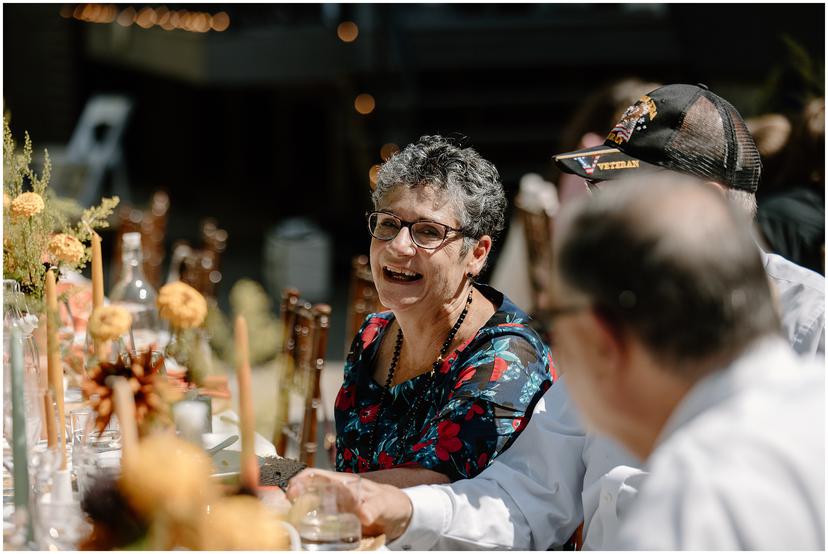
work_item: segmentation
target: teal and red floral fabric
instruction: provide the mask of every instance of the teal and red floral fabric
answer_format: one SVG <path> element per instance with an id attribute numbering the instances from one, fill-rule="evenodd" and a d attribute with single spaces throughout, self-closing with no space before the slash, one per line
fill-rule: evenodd
<path id="1" fill-rule="evenodd" d="M 373 379 L 376 356 L 385 333 L 394 316 L 390 311 L 369 315 L 355 338 L 345 364 L 344 381 L 334 404 L 337 432 L 336 470 L 356 473 L 396 467 L 422 467 L 446 474 L 452 481 L 475 476 L 514 440 L 527 423 L 535 404 L 551 384 L 555 376 L 549 351 L 535 332 L 526 325 L 530 318 L 502 294 L 488 286 L 477 284 L 478 289 L 500 308 L 477 334 L 447 357 L 429 385 L 427 373 L 392 387 L 383 407 L 379 403 L 383 386 Z M 376 424 L 376 452 L 370 438 Z M 422 399 L 415 411 L 415 398 L 420 395 Z M 400 435 L 411 429 L 407 436 Z"/>

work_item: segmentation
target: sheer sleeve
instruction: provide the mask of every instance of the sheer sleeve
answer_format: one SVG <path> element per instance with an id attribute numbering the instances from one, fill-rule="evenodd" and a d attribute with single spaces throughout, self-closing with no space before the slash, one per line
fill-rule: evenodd
<path id="1" fill-rule="evenodd" d="M 409 463 L 444 473 L 453 480 L 472 477 L 478 474 L 523 430 L 535 404 L 551 384 L 550 361 L 545 349 L 518 335 L 507 335 L 492 339 L 459 360 L 462 366 L 448 394 L 448 400 L 426 426 L 410 452 Z"/>

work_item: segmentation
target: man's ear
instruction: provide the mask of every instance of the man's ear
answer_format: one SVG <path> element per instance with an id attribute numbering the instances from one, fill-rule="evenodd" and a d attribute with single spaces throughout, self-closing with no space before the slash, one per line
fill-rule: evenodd
<path id="1" fill-rule="evenodd" d="M 471 255 L 467 267 L 467 273 L 477 276 L 483 270 L 489 253 L 492 247 L 493 242 L 489 235 L 484 235 L 479 238 L 476 244 L 471 251 Z"/>
<path id="2" fill-rule="evenodd" d="M 596 376 L 601 386 L 606 386 L 612 389 L 604 392 L 609 393 L 616 389 L 618 380 L 624 378 L 624 372 L 626 371 L 629 352 L 627 336 L 623 328 L 611 317 L 599 307 L 593 307 L 587 315 L 594 333 L 593 340 L 596 355 L 601 361 L 601 367 L 596 369 Z"/>
<path id="3" fill-rule="evenodd" d="M 727 191 L 727 187 L 721 184 L 714 181 L 704 181 L 703 185 L 710 187 L 711 189 L 720 194 L 725 195 Z"/>

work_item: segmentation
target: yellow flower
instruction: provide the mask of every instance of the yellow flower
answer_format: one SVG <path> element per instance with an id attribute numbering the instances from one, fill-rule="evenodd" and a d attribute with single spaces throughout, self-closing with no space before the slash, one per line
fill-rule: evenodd
<path id="1" fill-rule="evenodd" d="M 94 310 L 89 320 L 88 325 L 89 330 L 95 339 L 103 341 L 116 339 L 119 337 L 128 333 L 132 320 L 130 313 L 125 308 L 118 306 L 110 305 L 108 306 L 101 306 Z"/>
<path id="2" fill-rule="evenodd" d="M 211 478 L 213 470 L 211 460 L 202 449 L 169 433 L 157 433 L 142 440 L 134 453 L 123 458 L 119 488 L 131 506 L 148 521 L 160 516 L 175 523 L 189 523 L 197 525 L 209 502 L 218 495 Z"/>
<path id="3" fill-rule="evenodd" d="M 170 322 L 174 328 L 185 329 L 199 326 L 207 315 L 207 304 L 205 299 L 197 290 L 183 282 L 178 281 L 164 285 L 159 291 L 157 302 L 160 316 Z"/>
<path id="4" fill-rule="evenodd" d="M 14 216 L 23 217 L 31 217 L 39 213 L 44 209 L 45 205 L 41 196 L 32 192 L 22 193 L 12 201 L 9 209 Z"/>
<path id="5" fill-rule="evenodd" d="M 48 245 L 48 250 L 53 256 L 59 260 L 73 265 L 79 263 L 85 252 L 83 244 L 76 238 L 70 235 L 60 233 L 53 236 Z"/>
<path id="6" fill-rule="evenodd" d="M 290 548 L 290 541 L 286 530 L 276 515 L 271 512 L 256 498 L 247 495 L 239 495 L 222 498 L 211 506 L 210 513 L 203 518 L 200 536 L 202 540 L 201 550 L 286 550 Z"/>

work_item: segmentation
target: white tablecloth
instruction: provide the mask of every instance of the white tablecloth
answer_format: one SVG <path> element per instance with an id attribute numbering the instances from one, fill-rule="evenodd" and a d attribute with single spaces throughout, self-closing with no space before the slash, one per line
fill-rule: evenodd
<path id="1" fill-rule="evenodd" d="M 212 433 L 215 435 L 224 435 L 217 442 L 233 434 L 240 435 L 240 429 L 238 425 L 239 419 L 237 414 L 231 410 L 226 410 L 218 414 L 212 415 Z M 254 449 L 257 456 L 264 457 L 272 457 L 278 455 L 274 445 L 257 432 L 254 438 Z M 241 440 L 239 440 L 226 448 L 226 450 L 233 451 L 241 451 Z M 211 445 L 205 444 L 208 449 Z"/>

